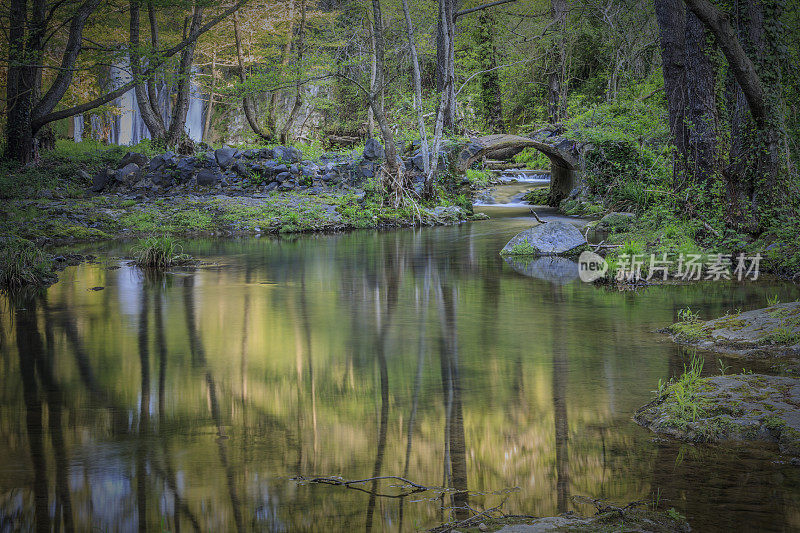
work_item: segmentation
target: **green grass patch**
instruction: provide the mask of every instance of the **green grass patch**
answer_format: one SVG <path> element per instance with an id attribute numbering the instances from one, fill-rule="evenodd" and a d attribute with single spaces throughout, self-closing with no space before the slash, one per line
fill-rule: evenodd
<path id="1" fill-rule="evenodd" d="M 166 235 L 152 236 L 140 241 L 132 250 L 134 257 L 134 263 L 139 267 L 151 269 L 165 269 L 180 264 L 184 264 L 192 260 L 190 257 L 182 253 L 182 248 L 173 237 Z"/>
<path id="2" fill-rule="evenodd" d="M 31 241 L 16 237 L 8 237 L 0 241 L 0 288 L 7 290 L 13 290 L 28 285 L 44 284 L 53 279 L 54 275 L 51 261 L 44 252 Z"/>

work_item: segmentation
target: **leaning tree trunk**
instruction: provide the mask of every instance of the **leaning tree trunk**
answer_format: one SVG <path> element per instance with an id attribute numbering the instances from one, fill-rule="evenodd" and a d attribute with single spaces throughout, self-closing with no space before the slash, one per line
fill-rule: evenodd
<path id="1" fill-rule="evenodd" d="M 296 72 L 297 79 L 295 89 L 295 99 L 292 107 L 286 119 L 280 135 L 281 142 L 285 143 L 289 142 L 290 132 L 303 103 L 303 97 L 300 79 L 304 48 L 304 37 L 306 17 L 306 9 L 305 0 L 300 0 L 301 13 L 301 17 L 298 34 L 297 47 L 297 74 Z"/>
<path id="2" fill-rule="evenodd" d="M 675 149 L 673 153 L 673 175 L 676 180 L 683 179 L 684 175 L 687 140 L 687 134 L 685 126 L 685 100 L 686 76 L 685 63 L 686 59 L 685 46 L 685 18 L 683 0 L 655 0 L 655 11 L 660 33 L 660 45 L 664 83 L 669 119 L 670 132 Z"/>
<path id="3" fill-rule="evenodd" d="M 151 137 L 157 144 L 164 141 L 167 131 L 162 118 L 157 108 L 154 108 L 152 98 L 155 88 L 148 92 L 146 86 L 151 82 L 143 80 L 141 68 L 140 37 L 140 15 L 139 0 L 130 0 L 129 4 L 130 12 L 129 60 L 132 77 L 136 83 L 134 87 L 138 107 L 144 122 L 150 133 Z M 153 22 L 151 18 L 151 27 Z"/>
<path id="4" fill-rule="evenodd" d="M 394 136 L 386 118 L 382 99 L 379 96 L 383 88 L 385 76 L 384 61 L 385 42 L 384 38 L 380 0 L 372 0 L 373 14 L 373 31 L 375 36 L 376 62 L 376 73 L 375 82 L 370 89 L 368 99 L 377 123 L 380 129 L 385 151 L 387 173 L 391 179 L 397 178 L 399 172 L 397 151 Z M 404 187 L 402 183 L 393 185 L 385 182 L 387 192 L 399 192 L 395 189 Z"/>
<path id="5" fill-rule="evenodd" d="M 249 95 L 245 94 L 242 98 L 242 104 L 244 113 L 247 121 L 254 133 L 264 140 L 268 142 L 272 140 L 272 136 L 259 125 L 255 105 L 252 99 Z M 239 77 L 242 84 L 246 84 L 247 78 L 244 63 L 244 56 L 241 41 L 241 36 L 238 18 L 238 13 L 234 13 L 233 18 L 233 22 L 234 34 L 239 72 Z"/>
<path id="6" fill-rule="evenodd" d="M 179 142 L 184 134 L 185 121 L 189 106 L 191 77 L 191 71 L 196 41 L 185 48 L 181 54 L 181 59 L 179 64 L 177 92 L 171 123 L 167 135 L 167 146 L 176 146 Z M 203 11 L 203 7 L 195 7 L 192 17 L 189 34 L 193 33 L 199 28 L 202 21 Z"/>
<path id="7" fill-rule="evenodd" d="M 415 106 L 417 117 L 423 161 L 424 172 L 427 177 L 430 171 L 429 148 L 424 118 L 422 108 L 421 76 L 419 62 L 414 37 L 414 31 L 408 4 L 408 0 L 402 0 L 402 4 L 405 18 L 407 35 L 409 42 L 412 64 L 412 73 L 414 86 Z"/>
<path id="8" fill-rule="evenodd" d="M 780 143 L 781 135 L 779 124 L 781 81 L 780 70 L 782 33 L 781 16 L 784 0 L 745 0 L 739 10 L 736 27 L 732 25 L 729 16 L 707 0 L 684 0 L 688 7 L 713 33 L 727 60 L 736 82 L 732 91 L 735 95 L 732 117 L 731 163 L 725 170 L 729 202 L 728 221 L 732 226 L 757 234 L 763 228 L 764 208 L 779 206 L 778 193 L 780 189 Z M 769 10 L 769 16 L 765 16 L 765 10 Z"/>
<path id="9" fill-rule="evenodd" d="M 287 8 L 288 12 L 286 18 L 288 21 L 288 27 L 284 45 L 282 52 L 281 63 L 281 67 L 285 69 L 289 62 L 290 54 L 292 47 L 294 27 L 295 5 L 294 0 L 287 0 L 288 5 Z M 268 108 L 268 119 L 269 127 L 274 134 L 277 134 L 278 128 L 278 124 L 277 109 L 278 105 L 279 91 L 276 90 L 271 93 Z"/>

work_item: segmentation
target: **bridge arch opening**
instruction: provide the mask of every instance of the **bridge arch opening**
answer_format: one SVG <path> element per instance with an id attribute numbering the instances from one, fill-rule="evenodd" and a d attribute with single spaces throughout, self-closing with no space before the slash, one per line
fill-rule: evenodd
<path id="1" fill-rule="evenodd" d="M 512 153 L 517 149 L 532 147 L 540 151 L 550 159 L 551 165 L 551 177 L 547 204 L 556 207 L 564 198 L 568 197 L 577 182 L 577 175 L 579 171 L 579 163 L 574 142 L 567 140 L 556 138 L 551 141 L 513 135 L 497 134 L 480 137 L 475 139 L 460 152 L 456 165 L 456 170 L 463 173 L 474 163 L 489 154 L 505 151 Z"/>

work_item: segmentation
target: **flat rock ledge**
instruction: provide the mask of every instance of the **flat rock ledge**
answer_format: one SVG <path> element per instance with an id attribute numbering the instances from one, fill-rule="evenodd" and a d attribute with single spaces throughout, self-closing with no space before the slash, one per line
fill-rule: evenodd
<path id="1" fill-rule="evenodd" d="M 690 532 L 691 528 L 684 518 L 678 515 L 671 515 L 667 512 L 638 508 L 618 512 L 614 511 L 601 512 L 589 518 L 583 518 L 568 514 L 556 517 L 545 517 L 521 523 L 511 524 L 494 523 L 487 521 L 484 528 L 478 528 L 479 531 L 497 531 L 497 533 L 534 533 L 577 532 L 615 532 L 619 531 L 649 533 L 667 533 Z M 450 531 L 474 531 L 474 529 L 465 529 L 457 528 Z"/>
<path id="2" fill-rule="evenodd" d="M 754 357 L 772 357 L 781 356 L 800 357 L 800 302 L 792 302 L 721 317 L 710 321 L 679 322 L 665 329 L 677 343 L 692 345 L 702 349 L 735 355 Z"/>
<path id="3" fill-rule="evenodd" d="M 690 442 L 720 442 L 745 441 L 777 443 L 781 453 L 795 457 L 800 456 L 800 379 L 796 378 L 755 374 L 717 376 L 700 379 L 697 396 L 693 401 L 698 408 L 698 415 L 693 419 L 681 414 L 687 412 L 682 409 L 673 389 L 668 387 L 663 394 L 640 409 L 634 416 L 635 422 L 657 433 Z"/>

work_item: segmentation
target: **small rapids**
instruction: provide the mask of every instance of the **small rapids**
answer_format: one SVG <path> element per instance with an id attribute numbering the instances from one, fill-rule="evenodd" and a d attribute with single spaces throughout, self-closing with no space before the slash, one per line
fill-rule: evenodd
<path id="1" fill-rule="evenodd" d="M 521 199 L 531 190 L 549 186 L 550 176 L 547 171 L 510 170 L 502 173 L 498 178 L 499 182 L 479 192 L 474 203 L 474 207 L 513 208 L 517 209 L 527 207 L 531 204 Z"/>

